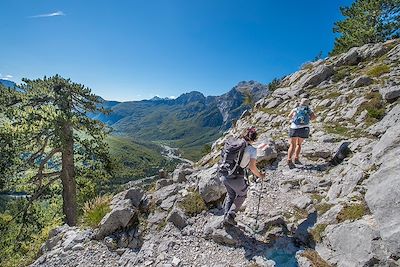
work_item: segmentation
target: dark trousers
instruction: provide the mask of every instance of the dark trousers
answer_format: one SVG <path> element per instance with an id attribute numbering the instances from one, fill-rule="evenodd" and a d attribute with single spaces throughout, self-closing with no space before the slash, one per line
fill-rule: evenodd
<path id="1" fill-rule="evenodd" d="M 223 176 L 220 177 L 221 182 L 225 185 L 227 192 L 225 200 L 224 211 L 225 209 L 225 215 L 230 215 L 235 217 L 236 213 L 240 208 L 245 200 L 247 196 L 248 184 L 243 175 L 238 175 L 234 176 L 230 176 L 230 178 Z"/>

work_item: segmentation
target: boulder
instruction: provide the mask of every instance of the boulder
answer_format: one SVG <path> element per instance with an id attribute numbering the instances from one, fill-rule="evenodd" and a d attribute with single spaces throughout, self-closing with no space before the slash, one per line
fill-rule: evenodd
<path id="1" fill-rule="evenodd" d="M 216 165 L 211 168 L 203 170 L 200 171 L 197 175 L 199 179 L 199 185 L 198 183 L 199 191 L 199 192 L 205 202 L 208 203 L 221 199 L 221 198 L 226 192 L 225 186 L 222 183 L 219 178 L 219 176 L 217 172 L 217 167 Z"/>
<path id="2" fill-rule="evenodd" d="M 321 158 L 325 159 L 330 158 L 334 149 L 334 145 L 333 145 L 326 143 L 322 144 L 314 142 L 308 142 L 307 144 L 302 147 L 302 151 L 301 153 L 304 157 L 316 159 L 314 158 Z"/>
<path id="3" fill-rule="evenodd" d="M 118 230 L 129 226 L 136 218 L 138 214 L 138 209 L 133 205 L 131 199 L 124 199 L 114 204 L 113 209 L 107 214 L 103 218 L 99 224 L 98 230 L 96 234 L 96 239 L 100 240 L 106 236 L 111 234 Z"/>
<path id="4" fill-rule="evenodd" d="M 158 180 L 157 180 L 155 185 L 155 189 L 158 190 L 163 187 L 173 184 L 173 180 L 171 179 L 160 179 Z"/>
<path id="5" fill-rule="evenodd" d="M 167 217 L 167 221 L 172 222 L 177 228 L 182 229 L 187 225 L 187 218 L 183 211 L 179 208 L 175 207 L 168 215 Z"/>
<path id="6" fill-rule="evenodd" d="M 120 201 L 128 199 L 132 201 L 131 202 L 134 206 L 138 208 L 144 199 L 145 195 L 143 190 L 142 189 L 133 187 L 127 190 L 121 192 L 114 196 L 111 202 L 111 208 L 112 208 L 117 205 Z"/>
<path id="7" fill-rule="evenodd" d="M 340 56 L 336 62 L 334 67 L 338 67 L 344 65 L 355 65 L 359 63 L 362 59 L 361 55 L 359 53 L 359 47 L 353 47 L 348 51 Z"/>
<path id="8" fill-rule="evenodd" d="M 257 149 L 257 162 L 266 161 L 270 161 L 277 158 L 278 155 L 275 143 L 272 141 L 266 140 L 262 140 L 264 139 L 260 137 L 258 142 L 254 145 Z"/>
<path id="9" fill-rule="evenodd" d="M 156 191 L 152 194 L 153 199 L 157 205 L 161 204 L 164 200 L 173 195 L 177 193 L 181 188 L 181 186 L 179 186 L 176 184 L 173 184 L 166 186 Z"/>
<path id="10" fill-rule="evenodd" d="M 344 197 L 351 193 L 360 181 L 362 181 L 366 176 L 366 171 L 372 166 L 372 162 L 368 157 L 366 153 L 359 152 L 354 155 L 349 161 L 349 163 L 344 168 L 336 177 L 333 181 L 333 183 L 329 190 L 327 194 L 330 201 L 334 200 L 340 197 Z"/>
<path id="11" fill-rule="evenodd" d="M 174 171 L 172 177 L 173 182 L 178 183 L 185 182 L 186 180 L 186 176 L 194 172 L 193 171 L 193 170 L 189 164 L 180 164 Z"/>
<path id="12" fill-rule="evenodd" d="M 291 201 L 291 204 L 300 209 L 304 209 L 308 207 L 312 202 L 311 198 L 305 195 L 298 197 Z"/>
<path id="13" fill-rule="evenodd" d="M 303 76 L 299 82 L 301 84 L 301 88 L 312 87 L 314 87 L 318 85 L 322 82 L 328 79 L 334 73 L 333 66 L 329 65 L 320 65 L 311 73 L 307 75 Z"/>
<path id="14" fill-rule="evenodd" d="M 279 98 L 277 98 L 273 100 L 267 104 L 266 108 L 271 109 L 269 108 L 274 108 L 281 104 L 283 101 L 283 99 Z"/>
<path id="15" fill-rule="evenodd" d="M 374 161 L 375 165 L 378 165 L 382 163 L 386 157 L 385 156 L 389 151 L 399 146 L 400 144 L 400 124 L 394 124 L 393 126 L 389 128 L 386 132 L 375 145 L 372 150 L 372 160 Z"/>
<path id="16" fill-rule="evenodd" d="M 400 181 L 399 177 L 400 171 L 400 147 L 397 148 L 385 154 L 383 162 L 378 171 L 371 175 L 368 182 L 367 191 L 365 198 L 368 206 L 373 214 L 378 224 L 379 228 L 380 234 L 386 246 L 393 255 L 400 255 Z"/>
<path id="17" fill-rule="evenodd" d="M 170 196 L 161 203 L 160 208 L 167 211 L 171 209 L 173 206 L 177 198 L 177 196 L 176 195 L 172 195 Z"/>
<path id="18" fill-rule="evenodd" d="M 400 96 L 400 85 L 395 85 L 391 86 L 388 86 L 384 87 L 379 90 L 380 93 L 384 99 L 390 101 L 394 100 Z"/>
<path id="19" fill-rule="evenodd" d="M 395 105 L 382 120 L 372 126 L 368 129 L 369 133 L 370 133 L 376 136 L 380 135 L 386 132 L 386 130 L 390 127 L 394 125 L 400 124 L 400 104 Z"/>
<path id="20" fill-rule="evenodd" d="M 353 80 L 352 85 L 355 88 L 367 86 L 373 83 L 373 79 L 365 75 L 358 77 L 357 78 Z"/>
<path id="21" fill-rule="evenodd" d="M 374 227 L 374 224 L 366 220 L 362 219 L 354 222 L 346 222 L 341 224 L 328 226 L 325 231 L 325 237 L 323 240 L 323 244 L 318 244 L 316 248 L 317 252 L 331 263 L 339 267 L 356 266 L 371 266 L 368 264 L 379 262 L 378 255 L 386 254 L 381 250 L 380 243 L 381 243 L 379 233 Z"/>

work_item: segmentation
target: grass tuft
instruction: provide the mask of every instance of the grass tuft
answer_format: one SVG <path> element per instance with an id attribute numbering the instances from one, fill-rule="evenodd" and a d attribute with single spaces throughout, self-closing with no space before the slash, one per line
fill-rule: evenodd
<path id="1" fill-rule="evenodd" d="M 339 224 L 340 223 L 348 220 L 352 221 L 360 219 L 365 215 L 369 213 L 369 210 L 365 202 L 362 202 L 362 203 L 345 206 L 339 213 L 336 218 Z"/>
<path id="2" fill-rule="evenodd" d="M 206 210 L 206 205 L 203 199 L 200 194 L 196 191 L 192 191 L 188 195 L 184 197 L 183 201 L 181 202 L 181 206 L 185 213 L 190 216 L 194 216 L 200 213 L 204 210 Z"/>
<path id="3" fill-rule="evenodd" d="M 109 206 L 111 199 L 111 197 L 107 195 L 103 196 L 99 196 L 90 201 L 86 202 L 84 205 L 83 210 L 84 212 L 82 220 L 84 226 L 85 225 L 94 228 L 96 228 L 104 216 L 111 210 Z"/>
<path id="4" fill-rule="evenodd" d="M 367 73 L 368 76 L 377 77 L 378 77 L 384 74 L 390 72 L 390 67 L 386 64 L 379 64 L 370 69 Z"/>

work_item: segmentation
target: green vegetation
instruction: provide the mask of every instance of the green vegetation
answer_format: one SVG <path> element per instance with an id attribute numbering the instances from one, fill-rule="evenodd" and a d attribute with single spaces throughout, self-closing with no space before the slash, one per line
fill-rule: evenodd
<path id="1" fill-rule="evenodd" d="M 301 256 L 305 257 L 312 263 L 312 267 L 331 267 L 331 265 L 321 258 L 319 254 L 314 250 L 310 249 L 306 249 L 305 251 L 301 253 Z"/>
<path id="2" fill-rule="evenodd" d="M 318 215 L 321 215 L 328 211 L 333 205 L 332 204 L 324 203 L 320 203 L 315 206 L 315 207 L 318 213 Z"/>
<path id="3" fill-rule="evenodd" d="M 310 231 L 310 233 L 313 238 L 313 239 L 316 243 L 320 243 L 322 240 L 322 234 L 325 230 L 327 226 L 327 224 L 318 224 L 315 226 Z"/>
<path id="4" fill-rule="evenodd" d="M 294 213 L 293 215 L 296 221 L 303 220 L 301 219 L 306 219 L 308 216 L 308 212 L 306 210 L 295 207 L 294 209 Z"/>
<path id="5" fill-rule="evenodd" d="M 82 224 L 86 226 L 88 226 L 92 228 L 97 228 L 98 225 L 104 216 L 111 210 L 109 206 L 111 199 L 111 197 L 106 195 L 107 196 L 98 196 L 92 200 L 85 203 L 83 209 Z"/>
<path id="6" fill-rule="evenodd" d="M 14 216 L 25 209 L 28 201 L 25 199 L 20 199 L 8 202 L 5 210 L 0 212 L 0 266 L 9 267 L 27 266 L 33 262 L 36 258 L 41 245 L 45 242 L 48 237 L 50 230 L 62 225 L 62 200 L 60 197 L 45 200 L 37 201 L 30 205 L 28 213 L 27 212 L 24 218 Z"/>
<path id="7" fill-rule="evenodd" d="M 340 9 L 344 19 L 335 23 L 333 31 L 339 35 L 335 40 L 335 44 L 333 49 L 330 54 L 333 55 L 345 52 L 352 47 L 361 46 L 368 43 L 377 43 L 398 37 L 400 34 L 400 20 L 399 16 L 400 8 L 399 0 L 357 0 L 349 7 L 341 7 Z"/>
<path id="8" fill-rule="evenodd" d="M 277 89 L 277 87 L 278 89 L 282 81 L 282 78 L 275 78 L 269 83 L 268 84 L 268 90 L 272 92 L 273 91 Z"/>
<path id="9" fill-rule="evenodd" d="M 333 134 L 336 134 L 344 136 L 349 136 L 349 129 L 344 126 L 341 125 L 337 123 L 328 123 L 330 124 L 325 124 L 324 127 L 325 132 Z"/>
<path id="10" fill-rule="evenodd" d="M 210 144 L 205 144 L 202 149 L 201 151 L 202 155 L 203 156 L 204 156 L 210 153 L 211 152 L 211 148 L 212 148 Z"/>
<path id="11" fill-rule="evenodd" d="M 315 193 L 314 192 L 311 196 L 311 198 L 319 202 L 323 199 L 323 196 L 319 194 Z"/>
<path id="12" fill-rule="evenodd" d="M 186 214 L 190 216 L 194 216 L 200 213 L 204 210 L 206 210 L 206 206 L 204 201 L 200 194 L 196 191 L 192 191 L 185 197 L 181 203 L 181 206 Z"/>
<path id="13" fill-rule="evenodd" d="M 374 77 L 378 77 L 385 73 L 389 73 L 390 71 L 390 67 L 386 64 L 380 64 L 373 67 L 369 70 L 367 71 L 367 75 L 370 76 Z"/>
<path id="14" fill-rule="evenodd" d="M 331 92 L 325 95 L 323 95 L 323 99 L 334 99 L 342 95 L 341 94 L 340 92 Z"/>
<path id="15" fill-rule="evenodd" d="M 356 66 L 348 66 L 344 65 L 346 66 L 340 66 L 335 72 L 332 77 L 332 81 L 336 83 L 351 75 L 352 74 L 354 74 L 358 69 L 358 67 Z"/>
<path id="16" fill-rule="evenodd" d="M 106 135 L 106 129 L 102 123 L 88 118 L 85 112 L 107 112 L 98 107 L 99 98 L 91 93 L 90 89 L 57 75 L 53 77 L 34 80 L 24 79 L 25 84 L 19 85 L 20 91 L 0 87 L 0 116 L 2 117 L 0 131 L 0 153 L 2 157 L 0 164 L 0 190 L 25 193 L 30 197 L 7 201 L 0 211 L 0 266 L 20 266 L 29 264 L 37 254 L 41 245 L 48 235 L 49 231 L 65 222 L 72 226 L 77 224 L 84 202 L 98 195 L 101 186 L 110 176 L 113 164 L 108 156 L 108 147 L 104 140 Z"/>
<path id="17" fill-rule="evenodd" d="M 347 220 L 351 220 L 352 221 L 360 219 L 365 215 L 369 213 L 369 210 L 364 201 L 362 203 L 345 206 L 339 213 L 336 218 L 339 223 L 343 222 Z"/>
<path id="18" fill-rule="evenodd" d="M 166 159 L 161 153 L 163 149 L 158 145 L 148 142 L 140 142 L 132 138 L 124 136 L 108 136 L 106 140 L 110 148 L 110 156 L 113 160 L 114 164 L 114 171 L 113 176 L 103 188 L 102 192 L 111 191 L 115 191 L 121 185 L 131 181 L 158 174 L 159 169 L 163 168 L 163 169 L 170 173 L 176 166 L 178 162 L 175 160 Z"/>
<path id="19" fill-rule="evenodd" d="M 368 117 L 366 121 L 367 125 L 371 125 L 375 123 L 383 118 L 385 114 L 385 106 L 382 98 L 379 92 L 371 92 L 366 95 L 367 102 L 363 103 L 358 109 L 357 114 L 360 114 L 365 109 L 368 113 Z"/>

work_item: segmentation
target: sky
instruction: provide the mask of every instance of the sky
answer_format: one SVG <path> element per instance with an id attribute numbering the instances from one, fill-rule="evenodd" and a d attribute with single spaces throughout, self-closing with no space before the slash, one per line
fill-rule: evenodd
<path id="1" fill-rule="evenodd" d="M 156 95 L 162 97 L 176 97 L 183 93 L 195 90 L 207 95 L 220 95 L 228 91 L 240 81 L 251 80 L 267 83 L 276 77 L 281 77 L 297 70 L 304 62 L 312 60 L 322 51 L 324 57 L 332 49 L 335 36 L 332 30 L 334 22 L 342 19 L 339 6 L 350 6 L 353 0 L 280 0 L 128 0 L 0 0 L 1 11 L 0 22 L 0 79 L 8 79 L 20 83 L 22 78 L 36 79 L 57 74 L 87 86 L 105 99 L 123 101 L 147 99 Z"/>

